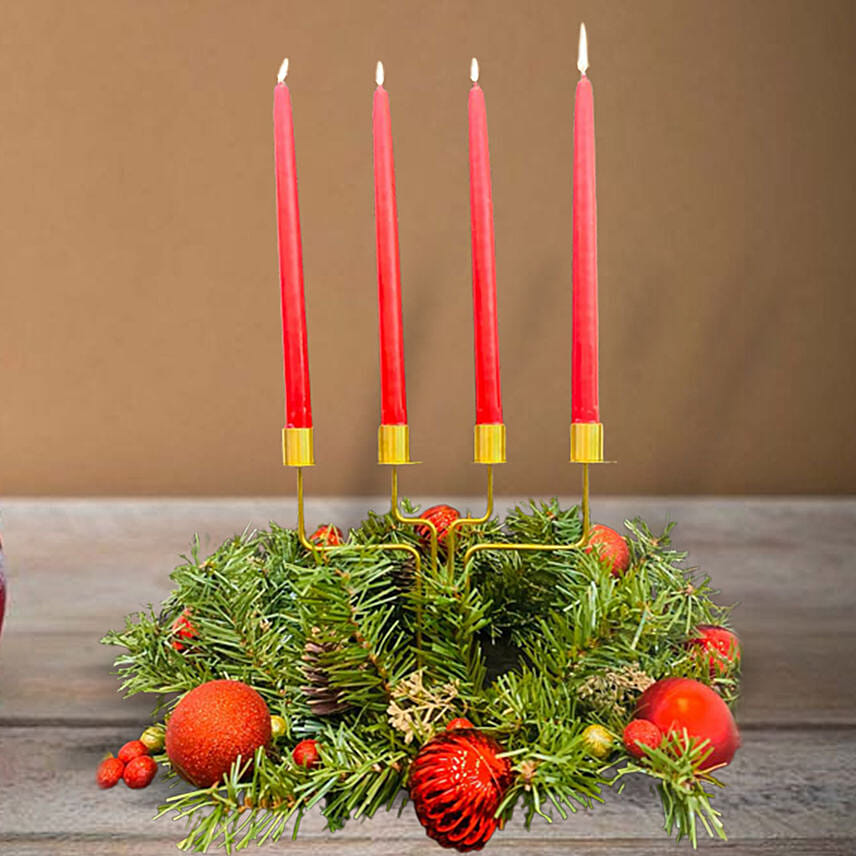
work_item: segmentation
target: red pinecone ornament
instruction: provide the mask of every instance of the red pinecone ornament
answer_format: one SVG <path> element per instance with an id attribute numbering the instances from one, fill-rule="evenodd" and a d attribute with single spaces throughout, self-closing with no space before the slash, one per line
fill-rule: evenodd
<path id="1" fill-rule="evenodd" d="M 504 750 L 496 741 L 474 728 L 459 728 L 439 734 L 426 743 L 414 759 L 411 766 L 409 790 L 419 820 L 425 828 L 428 836 L 444 847 L 464 852 L 482 849 L 500 824 L 494 815 L 512 781 L 512 770 L 508 759 L 497 757 Z"/>
<path id="2" fill-rule="evenodd" d="M 450 524 L 461 517 L 460 513 L 454 508 L 448 505 L 440 504 L 426 509 L 420 516 L 432 522 L 437 530 L 438 546 L 443 547 Z M 415 531 L 426 549 L 430 546 L 430 528 L 424 524 L 416 527 Z"/>

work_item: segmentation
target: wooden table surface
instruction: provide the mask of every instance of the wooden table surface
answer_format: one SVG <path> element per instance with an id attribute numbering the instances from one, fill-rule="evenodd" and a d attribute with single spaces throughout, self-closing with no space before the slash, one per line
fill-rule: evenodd
<path id="1" fill-rule="evenodd" d="M 102 793 L 93 782 L 98 758 L 136 736 L 149 719 L 150 699 L 121 700 L 110 672 L 113 652 L 97 643 L 104 630 L 118 627 L 126 613 L 161 599 L 168 589 L 168 574 L 196 531 L 208 548 L 249 525 L 294 524 L 294 506 L 286 500 L 12 500 L 0 507 L 9 589 L 6 626 L 0 645 L 0 852 L 6 856 L 45 854 L 169 854 L 184 826 L 166 819 L 152 822 L 153 812 L 170 787 L 160 780 L 143 792 L 120 787 Z M 596 498 L 595 518 L 614 526 L 627 516 L 643 515 L 654 527 L 676 519 L 675 542 L 712 576 L 724 602 L 741 602 L 733 617 L 744 646 L 743 696 L 737 712 L 744 746 L 722 777 L 729 787 L 716 799 L 729 833 L 729 844 L 701 843 L 737 854 L 856 854 L 856 622 L 856 500 L 776 499 Z M 659 801 L 647 782 L 638 781 L 603 806 L 552 825 L 539 824 L 528 834 L 516 821 L 491 841 L 487 852 L 497 854 L 657 854 L 689 851 L 689 844 L 671 844 L 662 831 Z M 299 840 L 266 847 L 266 851 L 299 854 L 440 854 L 408 809 L 400 816 L 386 813 L 330 836 L 317 815 L 304 822 Z M 368 501 L 310 501 L 308 524 L 331 520 L 343 526 L 357 522 Z"/>

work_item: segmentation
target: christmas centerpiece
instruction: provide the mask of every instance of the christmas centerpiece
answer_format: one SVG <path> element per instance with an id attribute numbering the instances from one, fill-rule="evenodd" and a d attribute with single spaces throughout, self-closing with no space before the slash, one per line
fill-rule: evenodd
<path id="1" fill-rule="evenodd" d="M 116 661 L 124 692 L 160 695 L 153 725 L 100 764 L 97 784 L 145 788 L 159 763 L 187 783 L 160 810 L 188 820 L 184 849 L 236 848 L 297 833 L 302 816 L 317 808 L 332 829 L 410 801 L 427 834 L 440 845 L 463 852 L 481 849 L 515 812 L 530 824 L 596 808 L 604 792 L 631 775 L 648 776 L 660 793 L 667 831 L 696 840 L 698 828 L 724 838 L 723 824 L 711 801 L 719 770 L 732 761 L 740 739 L 730 708 L 737 696 L 741 652 L 724 608 L 713 603 L 709 579 L 686 567 L 667 530 L 655 534 L 641 519 L 628 520 L 623 533 L 590 521 L 589 466 L 603 462 L 603 427 L 599 420 L 593 110 L 583 31 L 575 119 L 574 204 L 574 288 L 571 461 L 582 466 L 581 502 L 565 508 L 556 499 L 519 504 L 503 516 L 494 513 L 494 467 L 506 460 L 506 438 L 499 384 L 493 226 L 485 103 L 474 61 L 469 106 L 476 363 L 475 459 L 487 472 L 485 508 L 479 515 L 441 504 L 421 511 L 399 495 L 399 468 L 411 463 L 404 384 L 399 264 L 389 105 L 379 65 L 374 104 L 375 209 L 377 217 L 382 397 L 377 459 L 390 470 L 390 506 L 346 532 L 327 521 L 308 535 L 304 511 L 304 471 L 314 460 L 291 109 L 284 63 L 275 92 L 277 182 L 287 409 L 282 458 L 297 476 L 297 526 L 242 533 L 204 557 L 196 545 L 172 575 L 174 588 L 161 606 L 133 616 L 103 641 L 123 648 Z"/>

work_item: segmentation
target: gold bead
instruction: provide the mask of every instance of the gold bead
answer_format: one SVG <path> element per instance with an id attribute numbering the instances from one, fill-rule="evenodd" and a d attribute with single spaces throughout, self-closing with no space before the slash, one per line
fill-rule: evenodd
<path id="1" fill-rule="evenodd" d="M 614 742 L 614 737 L 607 729 L 600 725 L 593 724 L 586 727 L 582 733 L 583 740 L 587 748 L 592 755 L 600 759 L 604 759 L 611 753 Z"/>
<path id="2" fill-rule="evenodd" d="M 162 726 L 156 725 L 146 728 L 139 738 L 141 742 L 145 745 L 148 750 L 153 752 L 162 750 L 164 745 L 164 736 L 165 730 Z"/>
<path id="3" fill-rule="evenodd" d="M 273 739 L 277 739 L 285 734 L 287 730 L 287 725 L 286 720 L 282 717 L 277 715 L 273 715 L 270 717 L 271 721 L 271 733 Z"/>

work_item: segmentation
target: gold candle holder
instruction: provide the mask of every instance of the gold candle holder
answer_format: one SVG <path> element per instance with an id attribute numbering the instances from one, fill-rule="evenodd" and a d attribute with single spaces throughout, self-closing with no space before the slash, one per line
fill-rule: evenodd
<path id="1" fill-rule="evenodd" d="M 506 462 L 506 426 L 502 423 L 493 423 L 491 424 L 475 424 L 474 429 L 474 462 L 482 464 L 497 464 Z"/>
<path id="2" fill-rule="evenodd" d="M 284 427 L 282 433 L 283 465 L 293 467 L 314 466 L 314 440 L 312 427 L 304 428 Z"/>
<path id="3" fill-rule="evenodd" d="M 405 424 L 380 424 L 378 431 L 378 463 L 382 465 L 403 465 L 414 463 L 410 460 L 409 437 L 409 426 Z"/>
<path id="4" fill-rule="evenodd" d="M 570 462 L 587 464 L 603 462 L 603 423 L 595 422 L 588 423 L 580 422 L 572 422 L 570 426 Z"/>

